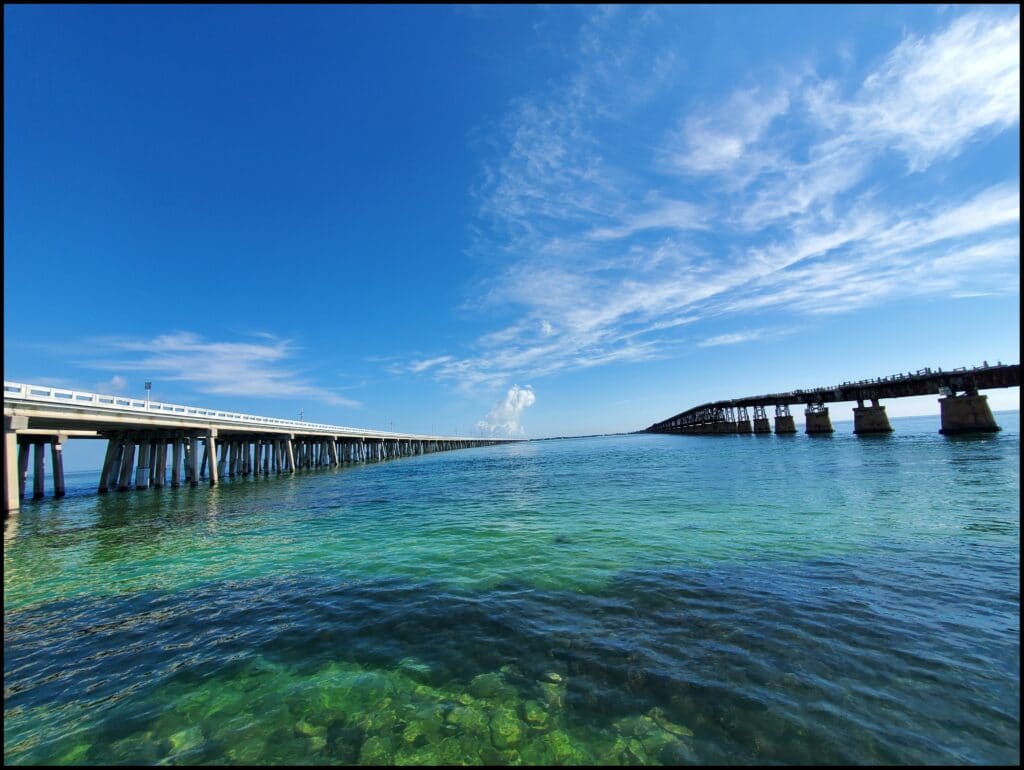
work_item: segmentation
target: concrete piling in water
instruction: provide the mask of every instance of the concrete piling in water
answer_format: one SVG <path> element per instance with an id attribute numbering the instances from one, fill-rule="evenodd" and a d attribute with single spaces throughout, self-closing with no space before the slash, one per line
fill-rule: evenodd
<path id="1" fill-rule="evenodd" d="M 805 410 L 805 432 L 812 435 L 819 434 L 832 434 L 834 430 L 830 420 L 828 408 L 821 404 L 808 404 Z"/>
<path id="2" fill-rule="evenodd" d="M 147 439 L 139 442 L 139 448 L 138 465 L 136 473 L 136 489 L 145 489 L 149 488 L 150 480 L 150 443 Z"/>
<path id="3" fill-rule="evenodd" d="M 775 434 L 792 434 L 796 433 L 795 422 L 793 417 L 790 412 L 788 405 L 776 405 L 775 414 Z"/>
<path id="4" fill-rule="evenodd" d="M 121 454 L 121 463 L 120 474 L 118 484 L 118 491 L 128 491 L 131 487 L 131 476 L 135 458 L 136 443 L 134 439 L 126 435 L 124 439 L 123 450 Z"/>
<path id="5" fill-rule="evenodd" d="M 878 399 L 872 399 L 872 405 L 865 406 L 863 400 L 858 400 L 858 406 L 853 408 L 854 418 L 854 434 L 862 435 L 867 434 L 887 433 L 893 430 L 888 419 L 885 408 L 879 404 Z"/>
<path id="6" fill-rule="evenodd" d="M 181 479 L 182 457 L 183 449 L 181 435 L 176 435 L 172 442 L 172 466 L 171 483 L 172 487 L 176 488 L 181 486 Z"/>
<path id="7" fill-rule="evenodd" d="M 742 434 L 748 434 L 752 433 L 752 427 L 750 418 L 746 407 L 737 407 L 736 432 Z"/>
<path id="8" fill-rule="evenodd" d="M 940 433 L 946 435 L 985 432 L 996 432 L 1002 429 L 996 423 L 987 401 L 987 396 L 979 395 L 976 391 L 960 396 L 952 395 L 939 399 L 941 418 L 941 424 Z"/>
<path id="9" fill-rule="evenodd" d="M 771 433 L 771 424 L 763 406 L 754 406 L 753 429 L 753 434 L 767 434 Z"/>
<path id="10" fill-rule="evenodd" d="M 4 499 L 5 513 L 20 510 L 20 500 L 24 495 L 25 472 L 27 474 L 27 451 L 19 447 L 17 430 L 28 428 L 28 418 L 23 416 L 4 416 Z"/>
<path id="11" fill-rule="evenodd" d="M 66 493 L 63 463 L 63 445 L 59 437 L 51 442 L 51 451 L 52 469 L 54 488 L 54 497 L 63 497 Z"/>

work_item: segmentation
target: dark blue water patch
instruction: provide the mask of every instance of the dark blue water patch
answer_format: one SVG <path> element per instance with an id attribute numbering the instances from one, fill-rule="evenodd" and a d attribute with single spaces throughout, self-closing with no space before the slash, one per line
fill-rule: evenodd
<path id="1" fill-rule="evenodd" d="M 5 615 L 5 712 L 16 715 L 35 709 L 84 708 L 90 715 L 83 729 L 93 737 L 89 762 L 114 761 L 108 751 L 120 738 L 146 729 L 160 718 L 160 691 L 232 683 L 249 674 L 258 656 L 287 669 L 294 677 L 313 676 L 331 662 L 350 660 L 372 669 L 395 669 L 411 658 L 422 663 L 417 680 L 436 688 L 464 689 L 479 675 L 500 670 L 524 700 L 543 697 L 543 683 L 555 677 L 564 683 L 564 713 L 571 724 L 608 729 L 619 720 L 657 710 L 694 732 L 689 756 L 677 745 L 657 760 L 715 763 L 1017 763 L 1019 756 L 1019 629 L 989 624 L 1020 604 L 1018 590 L 978 594 L 964 577 L 948 572 L 942 589 L 925 568 L 918 578 L 903 565 L 875 559 L 868 563 L 832 559 L 800 565 L 625 571 L 594 595 L 539 589 L 510 581 L 483 593 L 455 590 L 435 582 L 392 579 L 348 581 L 307 576 L 209 584 L 178 593 L 145 592 L 108 599 L 64 600 Z M 350 715 L 333 723 L 335 761 L 351 761 L 358 730 Z M 210 742 L 203 761 L 222 761 L 217 742 Z M 18 761 L 53 761 L 41 750 Z"/>

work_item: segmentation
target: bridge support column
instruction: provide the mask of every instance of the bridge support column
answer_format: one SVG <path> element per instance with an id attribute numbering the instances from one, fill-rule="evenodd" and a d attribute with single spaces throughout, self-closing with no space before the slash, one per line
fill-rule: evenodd
<path id="1" fill-rule="evenodd" d="M 20 509 L 20 498 L 23 492 L 23 478 L 19 472 L 19 450 L 16 431 L 20 428 L 28 428 L 28 418 L 21 416 L 5 416 L 4 421 L 4 515 Z"/>
<path id="2" fill-rule="evenodd" d="M 217 459 L 216 442 L 217 430 L 213 429 L 205 436 L 206 446 L 206 453 L 209 460 L 209 481 L 211 486 L 216 485 L 219 480 L 219 471 Z"/>
<path id="3" fill-rule="evenodd" d="M 63 497 L 66 493 L 64 474 L 62 444 L 59 436 L 58 438 L 51 442 L 51 457 L 53 469 L 54 497 Z"/>
<path id="4" fill-rule="evenodd" d="M 175 436 L 172 440 L 172 464 L 171 485 L 175 488 L 180 487 L 181 483 L 182 457 L 183 449 L 181 436 Z"/>
<path id="5" fill-rule="evenodd" d="M 199 482 L 198 473 L 198 460 L 199 442 L 198 438 L 191 435 L 188 439 L 190 449 L 188 458 L 189 468 L 189 480 L 192 487 L 197 487 Z"/>
<path id="6" fill-rule="evenodd" d="M 777 405 L 775 419 L 775 434 L 791 434 L 796 433 L 795 423 L 789 409 L 788 405 Z"/>
<path id="7" fill-rule="evenodd" d="M 805 432 L 808 434 L 829 434 L 834 432 L 829 415 L 829 410 L 821 404 L 808 404 L 805 413 Z"/>
<path id="8" fill-rule="evenodd" d="M 284 441 L 286 453 L 287 465 L 287 471 L 293 473 L 295 470 L 295 457 L 293 444 L 293 440 L 290 438 Z"/>
<path id="9" fill-rule="evenodd" d="M 34 443 L 33 499 L 39 499 L 44 497 L 45 471 L 45 444 L 41 442 Z"/>
<path id="10" fill-rule="evenodd" d="M 114 468 L 118 467 L 119 453 L 123 440 L 118 436 L 114 436 L 109 439 L 106 453 L 101 472 L 100 482 L 98 488 L 98 493 L 106 493 L 109 489 L 114 472 Z"/>
<path id="11" fill-rule="evenodd" d="M 154 487 L 162 489 L 166 486 L 167 443 L 166 438 L 161 438 L 156 445 L 156 455 L 155 464 L 156 470 L 154 483 Z"/>
<path id="12" fill-rule="evenodd" d="M 888 433 L 893 430 L 889 422 L 884 405 L 880 406 L 877 399 L 872 399 L 872 405 L 864 406 L 863 401 L 858 401 L 858 406 L 853 409 L 854 417 L 854 434 Z"/>
<path id="13" fill-rule="evenodd" d="M 121 459 L 120 473 L 118 483 L 118 491 L 128 491 L 131 487 L 131 474 L 135 458 L 135 450 L 136 446 L 134 437 L 125 436 Z"/>
<path id="14" fill-rule="evenodd" d="M 941 428 L 939 432 L 946 435 L 981 432 L 996 432 L 1002 429 L 996 423 L 987 402 L 987 396 L 978 394 L 974 392 L 961 396 L 950 396 L 939 399 L 941 414 Z"/>
<path id="15" fill-rule="evenodd" d="M 736 433 L 747 434 L 752 433 L 752 428 L 750 418 L 746 407 L 738 407 L 737 410 Z"/>
<path id="16" fill-rule="evenodd" d="M 138 465 L 136 473 L 136 489 L 148 489 L 150 481 L 150 442 L 147 440 L 139 442 L 139 454 Z"/>
<path id="17" fill-rule="evenodd" d="M 758 434 L 766 434 L 771 433 L 771 428 L 769 419 L 766 414 L 763 406 L 754 406 L 753 433 Z"/>

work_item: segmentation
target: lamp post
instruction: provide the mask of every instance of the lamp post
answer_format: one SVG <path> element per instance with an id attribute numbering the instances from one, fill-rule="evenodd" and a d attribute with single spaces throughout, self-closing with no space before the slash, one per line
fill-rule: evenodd
<path id="1" fill-rule="evenodd" d="M 148 410 L 150 407 L 150 395 L 152 383 L 151 381 L 145 381 L 144 386 L 145 384 L 146 396 L 146 409 Z"/>

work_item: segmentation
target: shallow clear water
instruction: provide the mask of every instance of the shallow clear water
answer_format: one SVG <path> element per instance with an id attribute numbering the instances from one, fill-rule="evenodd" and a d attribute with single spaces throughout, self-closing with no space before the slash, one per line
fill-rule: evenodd
<path id="1" fill-rule="evenodd" d="M 96 474 L 73 474 L 67 499 L 29 503 L 5 525 L 4 753 L 7 763 L 32 763 L 1018 763 L 1020 715 L 1019 414 L 1002 413 L 997 435 L 947 439 L 937 433 L 938 417 L 894 419 L 892 436 L 856 438 L 843 423 L 833 436 L 627 436 L 504 445 L 271 479 L 228 481 L 216 487 L 93 495 Z"/>

